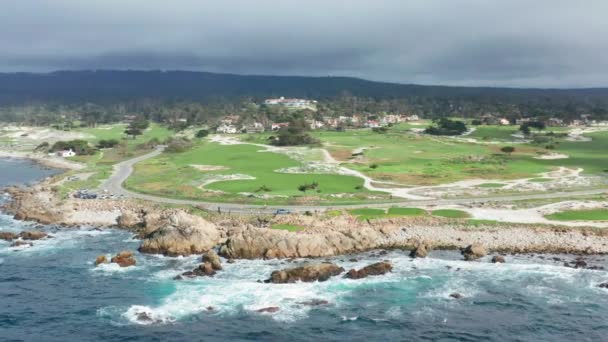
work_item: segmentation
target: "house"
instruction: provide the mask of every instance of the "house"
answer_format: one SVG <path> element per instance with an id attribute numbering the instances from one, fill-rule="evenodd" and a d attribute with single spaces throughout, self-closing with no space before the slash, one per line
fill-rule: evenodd
<path id="1" fill-rule="evenodd" d="M 287 98 L 282 97 L 278 98 L 273 98 L 264 100 L 264 105 L 269 106 L 281 106 L 285 107 L 289 109 L 307 109 L 311 110 L 316 111 L 316 105 L 317 101 L 311 100 L 292 98 Z"/>
<path id="2" fill-rule="evenodd" d="M 337 118 L 329 117 L 323 117 L 323 120 L 326 126 L 327 125 L 329 127 L 334 128 L 338 127 L 339 123 L 340 123 L 338 119 Z"/>
<path id="3" fill-rule="evenodd" d="M 271 126 L 271 130 L 273 131 L 277 131 L 283 127 L 288 127 L 289 125 L 289 123 L 288 122 L 284 122 L 282 123 L 272 123 Z"/>
<path id="4" fill-rule="evenodd" d="M 228 125 L 222 124 L 216 130 L 217 133 L 228 134 L 235 134 L 237 133 L 237 129 L 236 126 L 232 125 Z"/>
<path id="5" fill-rule="evenodd" d="M 59 151 L 55 153 L 56 156 L 65 158 L 72 157 L 76 156 L 76 153 L 71 149 L 67 150 L 65 150 Z"/>
<path id="6" fill-rule="evenodd" d="M 226 116 L 225 116 L 220 119 L 220 123 L 226 125 L 234 125 L 240 120 L 240 116 L 236 115 L 228 115 Z"/>
<path id="7" fill-rule="evenodd" d="M 368 128 L 377 128 L 381 126 L 379 122 L 375 120 L 367 120 L 364 126 Z"/>
<path id="8" fill-rule="evenodd" d="M 510 121 L 508 119 L 504 118 L 500 118 L 499 120 L 499 124 L 502 125 L 507 126 L 505 125 L 510 125 Z"/>
<path id="9" fill-rule="evenodd" d="M 406 121 L 416 121 L 420 120 L 418 115 L 413 114 L 415 115 L 406 116 Z"/>
<path id="10" fill-rule="evenodd" d="M 564 122 L 563 120 L 558 118 L 552 117 L 553 118 L 549 118 L 546 123 L 547 126 L 552 127 L 564 126 Z"/>
<path id="11" fill-rule="evenodd" d="M 319 129 L 324 127 L 324 123 L 322 121 L 318 121 L 313 119 L 314 120 L 306 120 L 306 121 L 312 131 L 313 130 Z"/>
<path id="12" fill-rule="evenodd" d="M 244 126 L 243 130 L 247 133 L 251 134 L 252 133 L 262 133 L 265 131 L 264 127 L 261 123 L 257 122 L 253 122 L 255 123 L 249 124 Z"/>

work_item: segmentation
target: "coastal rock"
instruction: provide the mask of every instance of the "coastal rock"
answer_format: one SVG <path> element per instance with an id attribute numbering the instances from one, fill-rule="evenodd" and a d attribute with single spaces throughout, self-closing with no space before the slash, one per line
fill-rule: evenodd
<path id="1" fill-rule="evenodd" d="M 213 270 L 217 271 L 222 270 L 222 267 L 220 259 L 216 252 L 213 250 L 211 250 L 204 255 L 203 254 L 202 261 L 204 263 L 208 263 L 212 265 Z"/>
<path id="2" fill-rule="evenodd" d="M 178 210 L 161 215 L 159 223 L 162 226 L 146 236 L 139 249 L 142 253 L 161 254 L 171 256 L 185 256 L 195 254 L 201 254 L 208 251 L 219 243 L 222 237 L 216 226 L 200 217 L 188 214 L 184 211 Z"/>
<path id="3" fill-rule="evenodd" d="M 294 283 L 298 281 L 306 282 L 325 281 L 332 277 L 344 272 L 343 268 L 331 263 L 323 263 L 321 264 L 316 264 L 272 272 L 270 278 L 265 281 L 267 283 L 274 283 L 278 284 L 285 283 Z"/>
<path id="4" fill-rule="evenodd" d="M 398 230 L 398 227 L 382 228 L 363 226 L 356 229 L 344 229 L 308 231 L 297 234 L 281 230 L 247 227 L 233 233 L 220 249 L 220 255 L 229 258 L 254 259 L 263 258 L 269 259 L 280 258 L 294 258 L 323 257 L 364 251 L 378 248 L 395 247 L 395 245 L 388 244 L 387 236 Z"/>
<path id="5" fill-rule="evenodd" d="M 608 282 L 605 282 L 598 285 L 599 288 L 603 288 L 608 289 Z"/>
<path id="6" fill-rule="evenodd" d="M 98 255 L 95 261 L 95 266 L 97 266 L 101 264 L 103 264 L 110 263 L 105 255 Z"/>
<path id="7" fill-rule="evenodd" d="M 449 295 L 452 298 L 457 299 L 461 299 L 465 297 L 462 294 L 458 293 L 453 293 Z"/>
<path id="8" fill-rule="evenodd" d="M 27 246 L 25 245 L 30 246 L 30 247 L 34 245 L 30 242 L 23 241 L 21 240 L 16 240 L 18 241 L 14 241 L 11 245 L 11 247 L 16 247 Z"/>
<path id="9" fill-rule="evenodd" d="M 493 256 L 491 262 L 494 263 L 505 263 L 506 261 L 505 257 L 501 255 L 495 255 L 497 256 Z"/>
<path id="10" fill-rule="evenodd" d="M 410 252 L 410 257 L 419 258 L 424 258 L 428 255 L 428 251 L 431 249 L 424 243 L 420 243 Z"/>
<path id="11" fill-rule="evenodd" d="M 120 215 L 117 219 L 117 224 L 119 228 L 128 229 L 132 229 L 136 228 L 143 222 L 137 213 L 131 210 L 123 210 Z"/>
<path id="12" fill-rule="evenodd" d="M 371 276 L 383 275 L 387 273 L 392 271 L 392 264 L 388 262 L 379 262 L 366 266 L 359 270 L 351 269 L 345 276 L 345 278 L 354 279 L 358 279 L 365 278 Z"/>
<path id="13" fill-rule="evenodd" d="M 188 271 L 183 273 L 179 276 L 178 276 L 173 279 L 179 280 L 184 278 L 182 277 L 186 277 L 193 278 L 191 277 L 211 276 L 215 275 L 216 272 L 213 267 L 211 263 L 207 262 L 201 263 L 198 267 L 191 271 Z"/>
<path id="14" fill-rule="evenodd" d="M 315 306 L 328 305 L 329 303 L 329 301 L 320 299 L 314 299 L 306 301 L 297 303 L 301 305 L 311 306 Z"/>
<path id="15" fill-rule="evenodd" d="M 0 232 L 0 240 L 11 241 L 17 238 L 18 236 L 17 234 L 10 232 Z"/>
<path id="16" fill-rule="evenodd" d="M 126 267 L 133 266 L 137 263 L 131 251 L 122 251 L 115 256 L 111 258 L 111 262 L 117 264 L 121 267 Z"/>
<path id="17" fill-rule="evenodd" d="M 465 261 L 470 261 L 478 259 L 485 256 L 487 254 L 485 249 L 482 245 L 478 243 L 474 243 L 474 244 L 468 246 L 461 251 L 461 252 L 464 257 Z"/>
<path id="18" fill-rule="evenodd" d="M 263 313 L 274 313 L 279 311 L 281 309 L 278 307 L 267 307 L 265 308 L 264 308 L 256 310 L 256 312 Z"/>
<path id="19" fill-rule="evenodd" d="M 48 236 L 48 234 L 44 232 L 36 231 L 24 231 L 19 234 L 19 235 L 22 239 L 27 240 L 39 240 L 44 238 Z"/>

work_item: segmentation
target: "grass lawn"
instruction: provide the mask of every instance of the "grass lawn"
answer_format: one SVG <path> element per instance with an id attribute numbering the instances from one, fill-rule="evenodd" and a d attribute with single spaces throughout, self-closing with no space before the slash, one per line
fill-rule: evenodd
<path id="1" fill-rule="evenodd" d="M 568 221 L 608 221 L 608 209 L 586 209 L 582 210 L 577 210 L 565 211 L 551 214 L 544 217 L 551 220 Z"/>
<path id="2" fill-rule="evenodd" d="M 305 229 L 305 227 L 299 225 L 289 224 L 274 224 L 270 227 L 273 229 L 286 230 L 292 232 L 296 232 Z"/>
<path id="3" fill-rule="evenodd" d="M 470 216 L 468 213 L 460 210 L 448 209 L 439 209 L 441 210 L 436 210 L 432 211 L 432 215 L 435 216 L 447 218 L 455 218 L 459 219 L 464 218 L 469 218 Z"/>

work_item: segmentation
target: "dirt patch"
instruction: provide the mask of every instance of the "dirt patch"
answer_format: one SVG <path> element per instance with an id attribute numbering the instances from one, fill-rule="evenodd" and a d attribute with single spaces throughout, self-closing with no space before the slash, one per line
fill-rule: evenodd
<path id="1" fill-rule="evenodd" d="M 548 160 L 565 159 L 569 158 L 569 156 L 564 154 L 556 153 L 550 153 L 548 154 L 544 154 L 540 156 L 534 157 L 534 159 Z"/>

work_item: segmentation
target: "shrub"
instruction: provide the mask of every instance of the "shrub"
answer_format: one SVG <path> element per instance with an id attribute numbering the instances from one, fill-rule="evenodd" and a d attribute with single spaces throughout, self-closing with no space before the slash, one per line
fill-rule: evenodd
<path id="1" fill-rule="evenodd" d="M 509 155 L 515 151 L 515 148 L 511 146 L 505 146 L 501 148 L 501 152 L 508 154 L 509 154 Z"/>
<path id="2" fill-rule="evenodd" d="M 379 166 L 380 165 L 373 163 L 375 164 L 372 164 L 368 167 L 372 169 L 377 169 Z"/>
<path id="3" fill-rule="evenodd" d="M 189 140 L 182 138 L 180 139 L 171 139 L 166 148 L 165 151 L 169 153 L 179 153 L 184 152 L 192 147 L 193 145 Z"/>
<path id="4" fill-rule="evenodd" d="M 54 152 L 66 150 L 72 150 L 78 155 L 91 155 L 95 153 L 95 149 L 88 145 L 88 141 L 76 139 L 78 140 L 64 141 L 59 141 L 54 144 L 51 149 L 51 152 Z"/>
<path id="5" fill-rule="evenodd" d="M 106 140 L 100 140 L 97 145 L 97 147 L 101 149 L 104 148 L 112 148 L 119 144 L 119 141 L 115 139 L 110 139 Z"/>
<path id="6" fill-rule="evenodd" d="M 198 131 L 195 136 L 197 137 L 195 138 L 203 138 L 208 136 L 209 135 L 209 131 L 205 129 L 202 129 Z"/>

